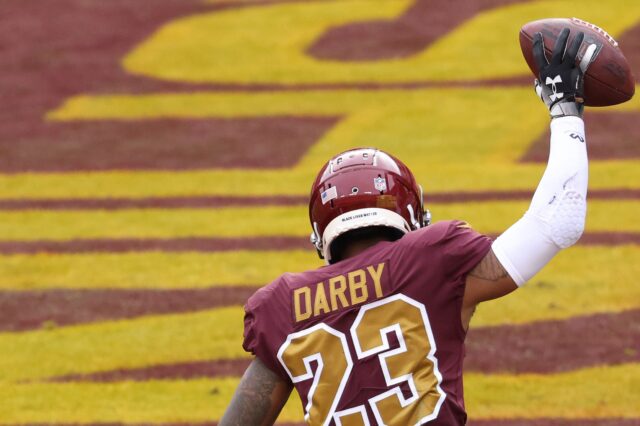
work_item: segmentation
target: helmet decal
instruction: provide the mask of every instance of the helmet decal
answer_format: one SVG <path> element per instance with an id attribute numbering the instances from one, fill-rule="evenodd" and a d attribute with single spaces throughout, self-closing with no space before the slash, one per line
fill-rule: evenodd
<path id="1" fill-rule="evenodd" d="M 322 192 L 321 195 L 322 204 L 325 204 L 330 201 L 337 198 L 338 197 L 337 192 L 337 187 L 333 186 Z"/>
<path id="2" fill-rule="evenodd" d="M 380 176 L 374 178 L 374 185 L 375 189 L 382 192 L 387 190 L 386 180 Z"/>

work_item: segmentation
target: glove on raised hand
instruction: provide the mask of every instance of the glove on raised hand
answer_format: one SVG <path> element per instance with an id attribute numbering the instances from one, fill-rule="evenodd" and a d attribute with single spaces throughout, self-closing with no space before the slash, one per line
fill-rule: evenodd
<path id="1" fill-rule="evenodd" d="M 584 32 L 579 32 L 567 50 L 567 41 L 570 32 L 569 28 L 564 28 L 558 37 L 550 61 L 546 58 L 542 33 L 535 34 L 533 44 L 533 56 L 539 70 L 539 75 L 534 84 L 536 92 L 549 110 L 552 119 L 565 116 L 575 116 L 582 117 L 584 97 L 584 75 L 597 48 L 593 43 L 587 48 L 579 65 L 576 64 L 577 55 L 584 38 Z"/>

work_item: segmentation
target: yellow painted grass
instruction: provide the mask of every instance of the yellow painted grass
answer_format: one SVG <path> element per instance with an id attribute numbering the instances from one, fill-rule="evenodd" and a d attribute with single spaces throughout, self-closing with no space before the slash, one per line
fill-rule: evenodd
<path id="1" fill-rule="evenodd" d="M 102 384 L 79 383 L 65 384 L 0 384 L 0 398 L 3 402 L 3 422 L 9 424 L 51 422 L 59 423 L 120 422 L 195 422 L 214 421 L 220 418 L 237 384 L 237 378 L 211 380 L 130 382 Z M 637 363 L 611 367 L 596 367 L 568 373 L 545 375 L 494 375 L 466 374 L 465 381 L 467 407 L 471 419 L 555 417 L 569 419 L 614 417 L 631 418 L 640 416 L 640 406 L 636 403 L 640 397 L 640 367 Z M 278 421 L 302 421 L 302 411 L 299 399 L 294 393 Z"/>
<path id="2" fill-rule="evenodd" d="M 519 164 L 517 160 L 549 125 L 544 109 L 529 88 L 479 89 L 425 89 L 413 91 L 331 91 L 268 93 L 220 93 L 93 96 L 80 96 L 69 100 L 48 115 L 51 120 L 115 119 L 122 120 L 174 117 L 254 117 L 278 115 L 344 115 L 343 119 L 310 148 L 292 169 L 164 172 L 129 171 L 61 174 L 21 174 L 0 176 L 0 198 L 75 197 L 95 197 L 97 187 L 101 196 L 141 197 L 152 196 L 308 194 L 309 186 L 324 161 L 337 152 L 355 146 L 376 146 L 394 153 L 410 166 L 428 193 L 433 191 L 534 189 L 542 174 L 545 165 Z M 634 186 L 630 183 L 640 181 L 640 162 L 633 160 L 592 163 L 591 168 L 591 188 Z"/>
<path id="3" fill-rule="evenodd" d="M 530 201 L 503 201 L 460 203 L 428 203 L 428 193 L 427 198 L 427 204 L 435 220 L 464 219 L 480 232 L 491 234 L 498 234 L 503 232 L 522 216 L 528 208 Z M 640 214 L 640 201 L 620 200 L 588 200 L 588 207 L 586 227 L 586 232 L 640 232 L 640 222 L 638 218 Z"/>
<path id="4" fill-rule="evenodd" d="M 207 3 L 218 4 L 222 3 L 223 4 L 235 3 L 242 4 L 249 4 L 253 3 L 257 4 L 264 3 L 264 0 L 230 0 L 232 1 L 226 0 L 206 0 L 203 2 Z"/>
<path id="5" fill-rule="evenodd" d="M 517 174 L 532 167 L 515 163 L 533 142 L 548 128 L 548 118 L 543 107 L 527 86 L 506 88 L 433 88 L 429 89 L 364 91 L 355 90 L 249 93 L 160 93 L 144 95 L 116 95 L 78 96 L 69 99 L 57 109 L 48 113 L 47 119 L 55 121 L 98 120 L 140 120 L 169 117 L 179 119 L 217 117 L 232 118 L 292 115 L 299 116 L 342 116 L 342 120 L 318 140 L 292 169 L 263 171 L 254 170 L 266 179 L 273 194 L 283 184 L 292 185 L 291 181 L 273 182 L 271 176 L 309 177 L 303 181 L 306 189 L 317 171 L 331 155 L 354 146 L 375 146 L 389 151 L 405 161 L 419 176 L 423 171 L 428 177 L 424 183 L 427 187 L 439 188 L 438 173 L 453 165 L 461 165 L 460 175 L 448 174 L 447 179 L 466 178 L 470 188 L 500 170 L 499 164 L 511 170 L 513 176 L 497 187 L 503 187 L 518 178 Z M 256 181 L 242 191 L 252 193 L 266 183 Z M 230 177 L 243 178 L 228 170 L 219 172 Z M 484 173 L 473 173 L 481 169 Z"/>
<path id="6" fill-rule="evenodd" d="M 268 180 L 243 187 L 242 193 L 254 193 L 261 188 L 272 188 L 268 193 L 281 193 L 278 189 L 283 184 L 290 185 L 294 182 L 274 182 L 276 176 L 310 176 L 304 181 L 306 190 L 312 177 L 332 154 L 354 146 L 374 146 L 388 150 L 405 161 L 419 175 L 424 172 L 427 187 L 440 188 L 439 180 L 432 185 L 427 179 L 438 179 L 439 172 L 453 165 L 463 165 L 467 169 L 460 169 L 462 176 L 447 175 L 447 179 L 465 178 L 470 190 L 500 171 L 494 167 L 501 165 L 511 170 L 513 176 L 497 187 L 516 187 L 520 173 L 526 173 L 532 166 L 516 163 L 532 142 L 547 130 L 548 118 L 544 109 L 529 87 L 499 88 L 437 88 L 410 90 L 388 90 L 370 91 L 348 90 L 288 92 L 230 93 L 199 92 L 195 93 L 159 93 L 144 95 L 83 95 L 70 98 L 59 107 L 48 113 L 47 118 L 54 121 L 101 120 L 143 120 L 161 118 L 174 118 L 178 119 L 220 117 L 225 118 L 279 116 L 343 116 L 342 120 L 323 136 L 291 170 L 251 170 Z M 212 172 L 185 172 L 196 178 L 206 178 Z M 163 176 L 158 172 L 149 174 L 149 185 L 154 185 L 153 179 Z M 217 175 L 237 178 L 232 170 L 226 170 Z M 627 108 L 638 111 L 638 103 L 634 103 Z M 589 112 L 593 115 L 607 110 L 595 109 Z M 211 191 L 216 185 L 212 184 L 203 189 Z M 482 169 L 483 174 L 473 172 Z"/>
<path id="7" fill-rule="evenodd" d="M 585 369 L 567 373 L 543 375 L 533 374 L 515 375 L 465 374 L 465 397 L 470 419 L 492 418 L 541 417 L 580 418 L 599 418 L 612 417 L 635 418 L 640 416 L 640 363 L 608 367 L 604 366 Z"/>
<path id="8" fill-rule="evenodd" d="M 146 367 L 158 364 L 201 360 L 249 357 L 242 348 L 243 318 L 243 308 L 238 306 L 192 313 L 142 317 L 137 319 L 98 323 L 19 333 L 0 333 L 0 382 L 10 382 L 29 379 L 39 379 L 62 375 L 93 372 L 124 368 Z"/>
<path id="9" fill-rule="evenodd" d="M 507 88 L 499 90 L 485 88 L 467 89 L 433 89 L 361 91 L 357 90 L 251 93 L 161 93 L 145 95 L 117 95 L 79 96 L 69 99 L 60 107 L 47 115 L 48 120 L 61 121 L 84 120 L 122 120 L 163 118 L 252 117 L 289 115 L 344 116 L 341 120 L 309 150 L 295 168 L 301 171 L 310 168 L 316 172 L 332 154 L 354 146 L 376 146 L 390 151 L 409 162 L 411 167 L 423 163 L 436 167 L 441 163 L 468 163 L 474 160 L 515 160 L 530 141 L 544 131 L 549 121 L 544 109 L 529 88 Z M 510 115 L 503 114 L 505 109 L 510 110 Z M 514 104 L 513 98 L 521 99 Z"/>
<path id="10" fill-rule="evenodd" d="M 304 206 L 283 207 L 255 206 L 245 208 L 197 209 L 140 209 L 109 211 L 56 211 L 38 210 L 7 212 L 0 212 L 0 238 L 8 240 L 72 239 L 81 238 L 166 238 L 189 237 L 240 237 L 286 235 L 307 236 L 311 232 L 308 217 L 308 207 Z"/>
<path id="11" fill-rule="evenodd" d="M 310 233 L 307 205 L 293 206 L 235 207 L 215 209 L 136 209 L 112 211 L 57 211 L 37 210 L 0 212 L 0 238 L 4 240 L 63 240 L 89 238 L 156 238 L 211 237 L 293 236 L 306 237 Z M 427 193 L 427 204 L 436 220 L 465 219 L 479 231 L 494 234 L 503 232 L 525 213 L 530 201 L 503 201 L 460 203 L 429 203 Z M 588 205 L 587 231 L 619 231 L 640 232 L 640 201 L 616 200 L 591 200 Z"/>
<path id="12" fill-rule="evenodd" d="M 14 289 L 19 290 L 65 288 L 202 288 L 217 285 L 255 284 L 265 285 L 286 271 L 297 272 L 318 267 L 323 264 L 314 251 L 294 250 L 292 251 L 243 251 L 212 253 L 169 253 L 157 252 L 114 254 L 54 255 L 49 254 L 0 256 L 0 289 Z"/>
<path id="13" fill-rule="evenodd" d="M 123 64 L 127 71 L 157 78 L 180 81 L 309 83 L 374 81 L 381 82 L 422 80 L 481 79 L 528 74 L 517 40 L 518 32 L 523 23 L 546 16 L 579 16 L 606 28 L 614 35 L 618 35 L 635 23 L 640 12 L 640 4 L 626 0 L 610 0 L 605 4 L 598 0 L 557 0 L 539 1 L 497 8 L 477 15 L 446 34 L 422 51 L 404 58 L 377 61 L 347 62 L 316 59 L 305 53 L 306 49 L 329 28 L 355 22 L 394 19 L 411 4 L 406 0 L 377 0 L 373 8 L 369 0 L 342 0 L 330 2 L 305 2 L 198 14 L 176 20 L 164 26 L 125 57 Z"/>
<path id="14" fill-rule="evenodd" d="M 618 246 L 616 247 L 574 247 L 562 252 L 538 275 L 522 288 L 503 298 L 480 305 L 472 321 L 472 326 L 520 323 L 548 319 L 560 319 L 600 312 L 613 312 L 640 307 L 640 288 L 637 284 L 637 278 L 640 273 L 640 246 Z"/>
<path id="15" fill-rule="evenodd" d="M 134 197 L 229 196 L 308 195 L 310 186 L 321 165 L 303 170 L 233 170 L 170 172 L 131 171 L 60 173 L 24 173 L 0 175 L 0 199 L 76 198 L 89 199 L 100 197 Z M 417 179 L 425 188 L 426 194 L 459 191 L 534 190 L 543 174 L 545 164 L 514 164 L 507 162 L 491 162 L 473 161 L 467 164 L 453 163 L 431 164 L 418 162 L 410 155 L 401 157 L 413 169 Z M 590 189 L 622 188 L 638 189 L 636 182 L 640 182 L 640 160 L 624 161 L 592 161 L 590 165 Z M 330 154 L 320 160 L 329 159 Z"/>
<path id="16" fill-rule="evenodd" d="M 208 380 L 130 382 L 98 384 L 92 383 L 54 384 L 0 384 L 0 395 L 3 424 L 64 423 L 108 423 L 124 422 L 129 423 L 210 422 L 221 417 L 238 383 L 236 378 Z M 300 400 L 295 393 L 279 417 L 281 421 L 298 421 L 302 420 Z"/>
<path id="17" fill-rule="evenodd" d="M 259 252 L 235 252 L 210 254 L 192 253 L 148 253 L 77 255 L 0 256 L 0 288 L 20 290 L 63 288 L 201 288 L 213 285 L 253 284 L 260 285 L 268 283 L 285 271 L 294 272 L 316 267 L 322 264 L 313 251 Z M 613 312 L 640 307 L 640 286 L 636 285 L 636 277 L 640 275 L 640 246 L 619 246 L 615 247 L 574 247 L 563 252 L 525 287 L 502 299 L 481 305 L 472 322 L 474 326 L 497 324 L 520 323 L 538 320 L 560 318 L 599 312 Z"/>
<path id="18" fill-rule="evenodd" d="M 84 173 L 32 173 L 0 175 L 0 199 L 12 199 L 122 197 L 141 198 L 148 197 L 233 196 L 308 195 L 311 184 L 321 166 L 320 164 L 303 169 L 283 170 L 222 170 L 175 172 L 123 171 Z M 385 148 L 390 152 L 396 154 L 411 167 L 418 181 L 430 192 L 505 190 L 534 190 L 543 174 L 545 164 L 512 164 L 508 162 L 486 162 L 470 159 L 467 165 L 455 162 L 438 164 L 422 163 L 408 155 L 401 156 L 394 148 Z M 635 161 L 592 162 L 590 169 L 590 188 L 637 188 L 633 183 L 640 181 L 640 162 Z M 317 161 L 325 161 L 343 148 L 341 147 L 319 157 Z M 355 142 L 349 146 L 359 146 Z"/>

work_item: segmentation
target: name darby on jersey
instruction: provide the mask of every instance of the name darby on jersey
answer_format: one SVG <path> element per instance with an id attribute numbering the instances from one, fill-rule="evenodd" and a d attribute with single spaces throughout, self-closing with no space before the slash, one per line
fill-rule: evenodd
<path id="1" fill-rule="evenodd" d="M 369 290 L 371 286 L 366 285 L 372 281 L 375 298 L 383 297 L 381 278 L 386 263 L 380 263 L 375 266 L 369 266 L 332 277 L 325 281 L 312 285 L 300 287 L 293 291 L 293 300 L 295 316 L 295 321 L 298 322 L 339 309 L 363 303 L 369 299 Z"/>

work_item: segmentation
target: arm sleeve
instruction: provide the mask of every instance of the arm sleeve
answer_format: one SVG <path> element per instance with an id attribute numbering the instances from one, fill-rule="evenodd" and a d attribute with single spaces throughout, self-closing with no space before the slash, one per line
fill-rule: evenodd
<path id="1" fill-rule="evenodd" d="M 516 283 L 521 286 L 538 272 L 562 249 L 573 245 L 581 236 L 585 226 L 587 185 L 588 181 L 588 163 L 583 120 L 577 117 L 565 117 L 552 120 L 549 161 L 544 174 L 534 195 L 528 210 L 522 218 L 493 242 L 493 251 L 502 265 Z"/>

